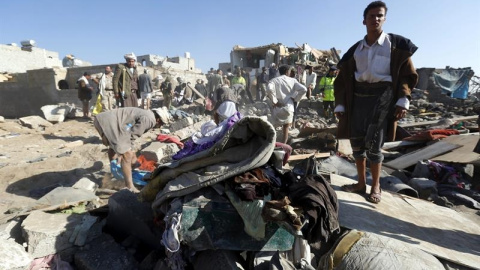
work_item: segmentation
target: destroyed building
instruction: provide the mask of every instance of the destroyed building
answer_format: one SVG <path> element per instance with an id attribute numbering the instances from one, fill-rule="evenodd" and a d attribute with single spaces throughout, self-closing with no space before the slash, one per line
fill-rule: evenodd
<path id="1" fill-rule="evenodd" d="M 0 100 L 5 101 L 0 108 L 0 115 L 9 118 L 16 118 L 31 115 L 42 115 L 41 106 L 63 103 L 73 104 L 77 107 L 81 107 L 81 103 L 77 96 L 76 83 L 85 71 L 92 74 L 103 73 L 106 66 L 111 66 L 113 70 L 118 63 L 98 65 L 92 65 L 88 62 L 80 60 L 72 55 L 67 55 L 63 60 L 59 60 L 59 53 L 36 47 L 34 40 L 22 43 L 22 48 L 12 45 L 6 45 L 0 44 L 0 73 L 4 81 L 0 81 Z M 185 57 L 176 57 L 170 58 L 153 55 L 141 55 L 137 57 L 137 63 L 150 71 L 152 78 L 169 76 L 173 78 L 180 77 L 194 85 L 197 78 L 206 79 L 200 69 L 196 68 L 194 59 L 190 57 L 190 53 L 185 53 Z M 119 63 L 123 61 L 120 55 Z"/>

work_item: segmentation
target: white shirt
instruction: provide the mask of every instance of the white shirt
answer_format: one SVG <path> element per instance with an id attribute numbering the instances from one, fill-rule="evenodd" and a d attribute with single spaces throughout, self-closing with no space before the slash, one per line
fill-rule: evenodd
<path id="1" fill-rule="evenodd" d="M 317 74 L 314 72 L 311 73 L 313 74 L 308 74 L 307 72 L 306 77 L 306 85 L 307 87 L 311 86 L 312 89 L 314 89 L 316 85 Z"/>
<path id="2" fill-rule="evenodd" d="M 354 53 L 354 57 L 356 64 L 355 79 L 359 82 L 366 82 L 370 83 L 383 82 L 392 82 L 391 72 L 390 71 L 391 49 L 391 43 L 384 31 L 379 38 L 370 47 L 364 38 L 357 47 Z"/>
<path id="3" fill-rule="evenodd" d="M 381 82 L 392 82 L 391 69 L 390 71 L 391 51 L 391 42 L 388 36 L 384 31 L 382 33 L 375 43 L 369 46 L 364 38 L 357 47 L 354 53 L 354 57 L 356 64 L 355 79 L 359 82 L 366 82 L 370 83 Z M 408 110 L 410 101 L 406 97 L 402 97 L 397 101 L 396 105 L 404 108 Z M 333 112 L 344 112 L 345 108 L 342 104 L 338 104 Z"/>
<path id="4" fill-rule="evenodd" d="M 275 105 L 280 102 L 287 106 L 288 111 L 293 112 L 294 110 L 294 106 L 293 101 L 299 102 L 307 91 L 306 87 L 300 83 L 294 78 L 289 77 L 285 75 L 281 75 L 270 80 L 267 86 L 267 95 Z"/>

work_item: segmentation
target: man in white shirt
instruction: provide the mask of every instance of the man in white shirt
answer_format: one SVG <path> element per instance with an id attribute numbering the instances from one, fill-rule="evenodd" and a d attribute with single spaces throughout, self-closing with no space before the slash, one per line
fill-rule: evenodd
<path id="1" fill-rule="evenodd" d="M 307 98 L 310 99 L 311 97 L 312 92 L 315 88 L 316 85 L 317 75 L 314 71 L 313 73 L 313 67 L 308 65 L 305 68 L 305 85 L 307 88 Z"/>
<path id="2" fill-rule="evenodd" d="M 419 79 L 410 57 L 418 49 L 410 40 L 398 35 L 386 33 L 381 29 L 386 19 L 387 9 L 386 4 L 381 1 L 374 1 L 368 5 L 364 11 L 364 18 L 363 23 L 366 27 L 367 34 L 363 39 L 352 46 L 342 58 L 338 65 L 340 71 L 334 83 L 335 95 L 335 114 L 339 120 L 337 132 L 337 138 L 346 138 L 350 139 L 357 169 L 358 177 L 358 183 L 342 186 L 344 191 L 364 194 L 366 190 L 366 159 L 369 158 L 372 177 L 372 183 L 370 193 L 366 198 L 369 202 L 376 203 L 381 202 L 380 174 L 383 157 L 381 151 L 384 141 L 391 141 L 395 139 L 396 124 L 398 120 L 404 117 L 409 106 L 410 94 Z"/>
<path id="3" fill-rule="evenodd" d="M 306 87 L 300 83 L 294 78 L 290 77 L 291 66 L 283 65 L 278 70 L 280 75 L 270 80 L 267 86 L 267 97 L 273 102 L 273 108 L 272 117 L 274 121 L 274 125 L 281 125 L 283 132 L 283 143 L 287 143 L 289 126 L 292 124 L 294 112 L 294 102 L 300 101 L 307 91 Z"/>

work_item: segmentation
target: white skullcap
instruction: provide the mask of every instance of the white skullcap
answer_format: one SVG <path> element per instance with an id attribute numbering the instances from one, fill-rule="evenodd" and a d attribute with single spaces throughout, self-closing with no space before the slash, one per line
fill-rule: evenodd
<path id="1" fill-rule="evenodd" d="M 125 60 L 129 60 L 131 59 L 136 60 L 136 57 L 134 53 L 132 52 L 133 53 L 125 54 L 124 56 Z"/>

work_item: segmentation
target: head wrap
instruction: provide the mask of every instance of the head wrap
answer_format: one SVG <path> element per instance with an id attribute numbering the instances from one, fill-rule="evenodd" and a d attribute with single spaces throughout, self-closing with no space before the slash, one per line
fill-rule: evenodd
<path id="1" fill-rule="evenodd" d="M 226 101 L 222 103 L 218 107 L 216 111 L 217 115 L 218 114 L 220 122 L 221 122 L 226 119 L 233 115 L 237 112 L 236 105 L 234 102 L 230 101 Z"/>
<path id="2" fill-rule="evenodd" d="M 159 116 L 161 120 L 164 124 L 169 124 L 170 122 L 171 116 L 166 107 L 161 107 L 163 108 L 156 108 L 151 110 L 155 112 L 159 115 Z"/>
<path id="3" fill-rule="evenodd" d="M 133 53 L 125 54 L 124 56 L 125 60 L 132 60 L 130 59 L 136 60 L 136 57 L 134 53 L 132 52 Z"/>

